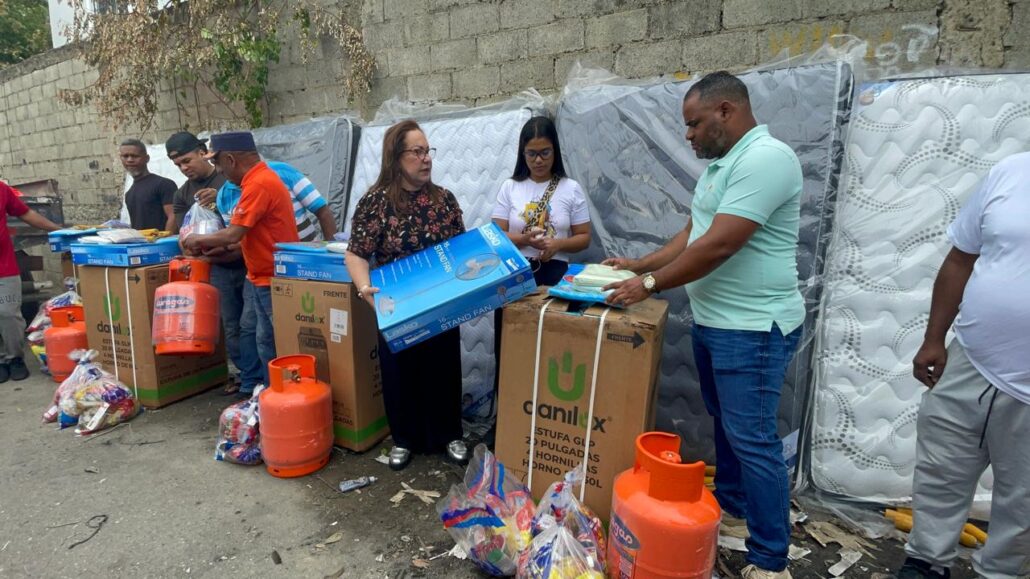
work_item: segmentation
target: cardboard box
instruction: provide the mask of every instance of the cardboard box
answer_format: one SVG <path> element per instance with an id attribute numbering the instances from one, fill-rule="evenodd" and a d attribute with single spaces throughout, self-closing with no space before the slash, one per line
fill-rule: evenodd
<path id="1" fill-rule="evenodd" d="M 392 351 L 397 352 L 481 316 L 531 293 L 536 287 L 529 263 L 498 227 L 491 223 L 371 271 L 371 284 L 381 290 L 375 296 L 379 327 Z"/>
<path id="2" fill-rule="evenodd" d="M 378 336 L 374 313 L 358 296 L 354 285 L 301 280 L 274 278 L 272 282 L 272 302 L 277 355 L 310 354 L 315 356 L 317 376 L 332 388 L 335 444 L 356 451 L 364 451 L 374 446 L 389 434 L 382 395 L 382 379 L 378 355 Z"/>
<path id="3" fill-rule="evenodd" d="M 155 290 L 168 281 L 168 267 L 163 265 L 133 268 L 80 266 L 78 272 L 85 314 L 89 347 L 99 351 L 101 366 L 134 390 L 143 406 L 158 408 L 222 384 L 227 380 L 227 364 L 223 341 L 210 356 L 157 356 L 154 351 L 152 336 L 152 318 Z"/>
<path id="4" fill-rule="evenodd" d="M 344 283 L 350 283 L 351 279 L 346 267 L 344 255 L 330 252 L 309 252 L 280 250 L 274 253 L 274 268 L 275 276 L 298 279 Z"/>
<path id="5" fill-rule="evenodd" d="M 96 234 L 96 229 L 79 230 L 73 229 L 63 229 L 48 233 L 48 242 L 52 253 L 70 252 L 72 243 L 76 243 L 79 238 Z"/>
<path id="6" fill-rule="evenodd" d="M 578 305 L 535 294 L 505 308 L 501 357 L 496 454 L 509 470 L 527 484 L 531 438 L 534 443 L 532 489 L 535 499 L 540 499 L 548 486 L 582 463 L 589 431 L 589 457 L 585 503 L 606 521 L 609 517 L 615 476 L 634 465 L 636 436 L 653 429 L 659 365 L 668 306 L 664 301 L 649 299 L 624 310 L 593 306 L 577 312 Z M 599 326 L 605 310 L 596 386 L 591 397 Z M 548 303 L 544 316 L 539 364 L 535 357 L 541 309 Z M 539 372 L 536 408 L 533 408 L 535 372 Z M 532 429 L 535 414 L 535 438 Z"/>
<path id="7" fill-rule="evenodd" d="M 177 237 L 170 237 L 151 243 L 119 244 L 99 244 L 71 243 L 71 250 L 73 262 L 78 265 L 88 265 L 110 267 L 135 267 L 167 263 L 180 253 Z"/>

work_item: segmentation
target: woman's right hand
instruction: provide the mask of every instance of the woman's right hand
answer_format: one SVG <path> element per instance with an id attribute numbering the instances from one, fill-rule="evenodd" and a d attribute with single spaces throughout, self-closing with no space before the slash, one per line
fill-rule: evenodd
<path id="1" fill-rule="evenodd" d="M 380 291 L 379 288 L 370 285 L 366 285 L 359 289 L 360 296 L 375 310 L 375 301 L 373 296 Z"/>

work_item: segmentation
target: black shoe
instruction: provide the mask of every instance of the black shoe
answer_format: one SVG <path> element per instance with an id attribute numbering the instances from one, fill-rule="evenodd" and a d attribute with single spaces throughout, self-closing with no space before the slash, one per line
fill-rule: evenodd
<path id="1" fill-rule="evenodd" d="M 0 383 L 7 382 L 10 378 L 10 368 L 8 363 L 0 363 Z"/>
<path id="2" fill-rule="evenodd" d="M 29 377 L 29 372 L 22 358 L 14 358 L 9 363 L 9 368 L 10 378 L 15 381 L 20 381 Z"/>
<path id="3" fill-rule="evenodd" d="M 930 563 L 913 557 L 908 557 L 896 575 L 896 579 L 950 579 L 950 569 L 944 569 L 943 572 L 935 571 Z"/>

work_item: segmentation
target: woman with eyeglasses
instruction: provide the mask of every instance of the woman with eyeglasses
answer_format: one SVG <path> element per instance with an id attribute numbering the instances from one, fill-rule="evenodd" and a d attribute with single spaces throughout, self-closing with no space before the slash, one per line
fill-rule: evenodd
<path id="1" fill-rule="evenodd" d="M 546 116 L 532 117 L 523 127 L 520 136 L 516 164 L 512 177 L 502 184 L 492 216 L 493 220 L 529 260 L 537 286 L 552 286 L 558 283 L 567 271 L 570 256 L 588 248 L 591 240 L 590 215 L 585 195 L 579 183 L 566 176 L 555 124 Z M 495 310 L 495 355 L 499 366 L 503 315 L 503 309 Z M 495 377 L 495 400 L 500 371 L 499 367 Z"/>
<path id="2" fill-rule="evenodd" d="M 385 134 L 381 170 L 378 179 L 359 201 L 354 214 L 346 260 L 348 271 L 362 299 L 375 309 L 374 294 L 380 290 L 371 284 L 370 265 L 382 266 L 465 232 L 461 209 L 453 194 L 432 182 L 431 175 L 433 154 L 425 135 L 414 120 L 405 120 L 390 127 Z M 449 459 L 460 464 L 468 463 L 468 451 L 464 441 L 461 419 L 462 383 L 459 329 L 455 328 L 395 354 L 391 352 L 380 334 L 378 353 L 381 366 L 384 404 L 394 443 L 389 455 L 389 467 L 401 471 L 410 463 L 412 454 L 445 452 Z"/>

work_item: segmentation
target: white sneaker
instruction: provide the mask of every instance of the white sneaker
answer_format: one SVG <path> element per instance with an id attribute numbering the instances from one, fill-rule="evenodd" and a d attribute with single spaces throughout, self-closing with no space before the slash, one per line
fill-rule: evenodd
<path id="1" fill-rule="evenodd" d="M 770 571 L 760 568 L 753 564 L 744 568 L 741 572 L 742 579 L 793 579 L 787 568 L 779 572 Z"/>

